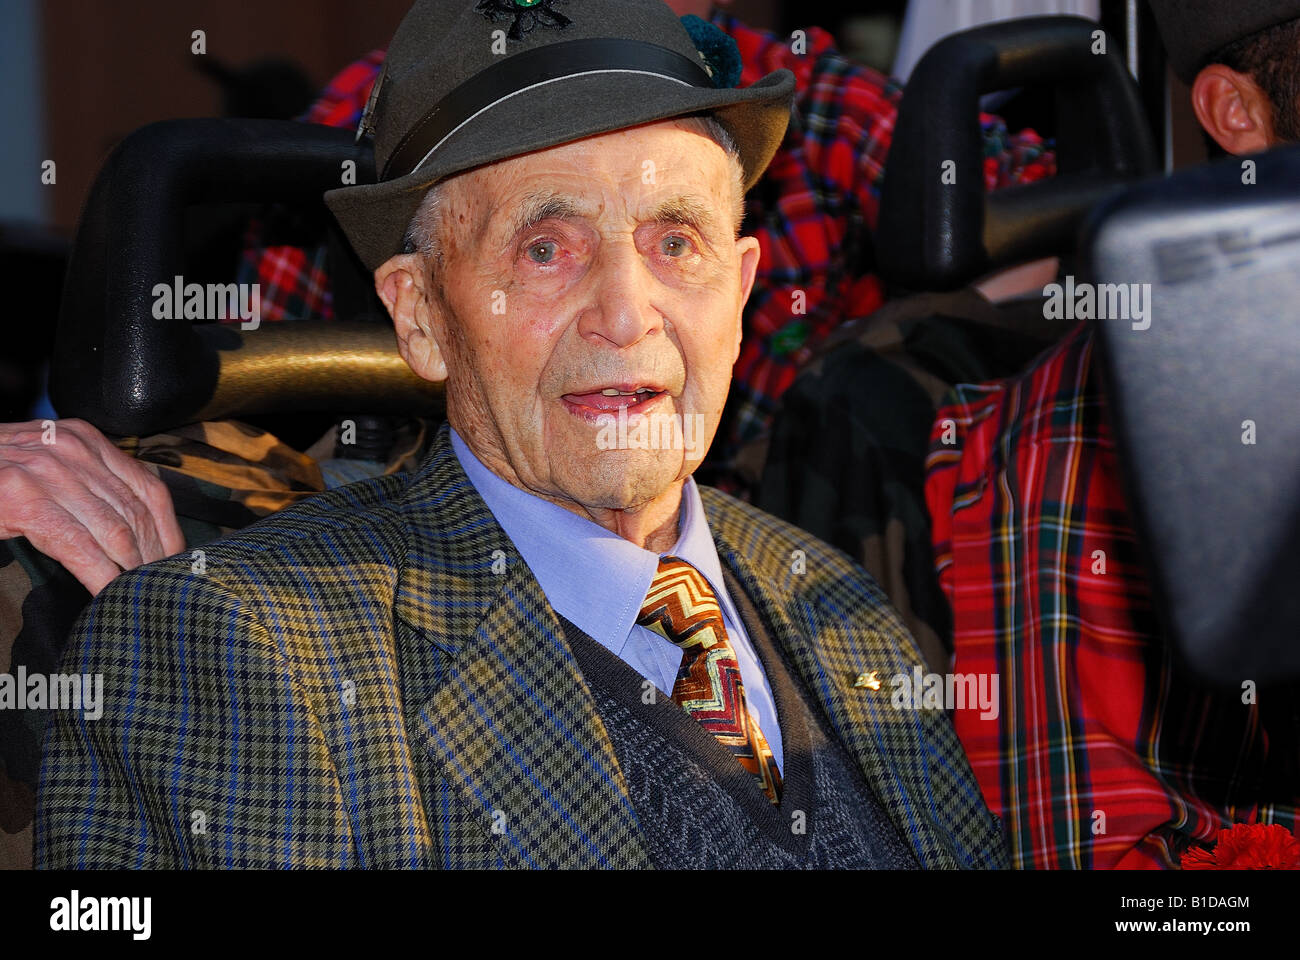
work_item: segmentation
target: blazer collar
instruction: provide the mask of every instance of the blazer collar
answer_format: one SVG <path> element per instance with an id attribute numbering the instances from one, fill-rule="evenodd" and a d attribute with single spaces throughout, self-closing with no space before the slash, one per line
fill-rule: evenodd
<path id="1" fill-rule="evenodd" d="M 880 694 L 855 685 L 858 674 L 876 667 L 884 678 L 906 669 L 895 639 L 867 626 L 847 624 L 837 611 L 824 610 L 814 587 L 815 573 L 795 574 L 787 540 L 780 538 L 754 542 L 755 530 L 737 528 L 737 511 L 745 509 L 717 491 L 707 490 L 703 498 L 721 563 L 732 571 L 787 658 L 787 662 L 829 721 L 829 726 L 856 763 L 868 785 L 925 868 L 960 866 L 950 847 L 951 841 L 935 816 L 929 779 L 901 763 L 894 764 L 879 748 L 882 737 L 902 752 L 924 757 L 928 748 L 916 719 L 902 711 L 881 708 Z"/>
<path id="2" fill-rule="evenodd" d="M 514 548 L 461 467 L 451 446 L 448 425 L 441 425 L 420 468 L 396 504 L 407 552 L 394 600 L 395 615 L 415 627 L 429 642 L 452 654 L 457 654 L 500 596 L 505 583 L 502 574 L 519 564 Z"/>

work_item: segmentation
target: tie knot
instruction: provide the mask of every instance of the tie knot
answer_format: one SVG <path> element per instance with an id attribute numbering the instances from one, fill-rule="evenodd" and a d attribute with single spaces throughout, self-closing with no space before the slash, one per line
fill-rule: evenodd
<path id="1" fill-rule="evenodd" d="M 661 558 L 655 575 L 637 619 L 638 624 L 658 633 L 679 646 L 701 646 L 707 649 L 726 637 L 721 610 L 716 596 L 705 578 L 694 566 L 678 557 L 666 556 Z"/>

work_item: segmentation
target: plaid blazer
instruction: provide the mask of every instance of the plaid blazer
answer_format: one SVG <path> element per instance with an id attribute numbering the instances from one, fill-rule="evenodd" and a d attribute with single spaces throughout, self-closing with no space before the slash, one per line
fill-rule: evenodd
<path id="1" fill-rule="evenodd" d="M 170 558 L 121 575 L 78 619 L 61 670 L 104 676 L 102 717 L 58 711 L 46 736 L 36 816 L 36 859 L 39 866 L 79 868 L 250 867 L 648 867 L 647 849 L 614 752 L 560 623 L 537 582 L 461 469 L 444 426 L 418 472 L 349 485 L 299 503 L 195 554 Z M 924 662 L 914 643 L 869 576 L 843 555 L 797 529 L 713 490 L 700 491 L 721 560 L 744 587 L 799 678 L 925 867 L 1003 867 L 1008 861 L 999 823 L 988 811 L 949 721 L 942 712 L 893 709 L 888 690 L 853 686 L 864 670 L 887 678 Z"/>

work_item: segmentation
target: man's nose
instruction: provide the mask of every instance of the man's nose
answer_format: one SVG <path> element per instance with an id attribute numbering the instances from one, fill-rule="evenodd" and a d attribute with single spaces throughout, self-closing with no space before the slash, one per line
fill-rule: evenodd
<path id="1" fill-rule="evenodd" d="M 606 244 L 588 276 L 591 282 L 590 299 L 579 319 L 579 333 L 591 342 L 603 342 L 619 348 L 626 348 L 663 329 L 664 318 L 652 303 L 652 294 L 658 284 L 654 276 L 633 241 Z"/>

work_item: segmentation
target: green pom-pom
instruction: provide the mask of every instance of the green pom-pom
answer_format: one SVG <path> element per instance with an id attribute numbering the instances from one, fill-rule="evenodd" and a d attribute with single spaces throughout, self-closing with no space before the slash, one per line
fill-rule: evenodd
<path id="1" fill-rule="evenodd" d="M 740 83 L 742 61 L 736 42 L 717 26 L 695 15 L 687 15 L 680 18 L 694 45 L 710 68 L 712 76 L 712 85 L 716 88 L 732 88 Z"/>

